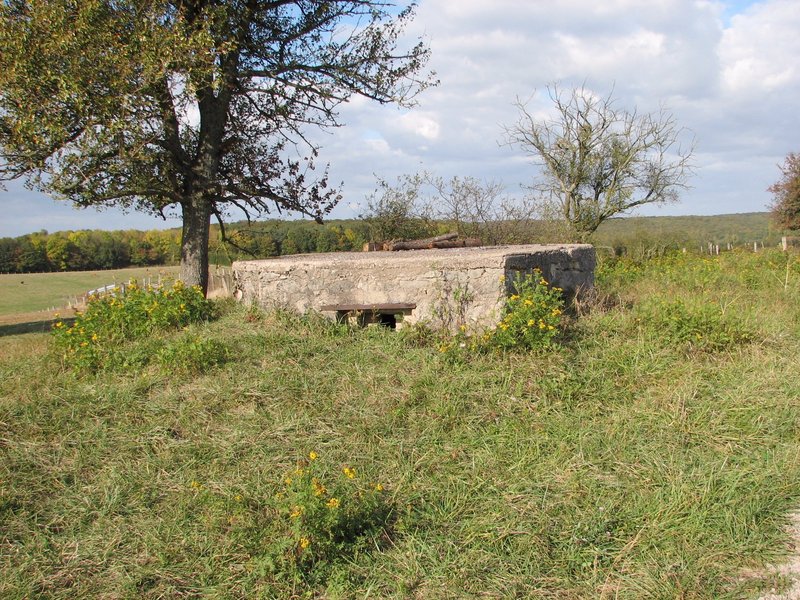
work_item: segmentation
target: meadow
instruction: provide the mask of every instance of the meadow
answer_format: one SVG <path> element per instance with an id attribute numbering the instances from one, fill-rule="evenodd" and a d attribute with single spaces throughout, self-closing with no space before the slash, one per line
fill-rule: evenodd
<path id="1" fill-rule="evenodd" d="M 156 266 L 124 269 L 44 273 L 0 274 L 0 316 L 66 307 L 69 300 L 83 295 L 88 291 L 110 284 L 124 283 L 132 279 L 142 280 L 149 279 L 158 280 L 159 276 L 176 277 L 180 267 L 172 266 Z"/>
<path id="2" fill-rule="evenodd" d="M 213 319 L 121 344 L 117 359 L 87 372 L 68 368 L 49 334 L 0 336 L 0 597 L 7 598 L 753 598 L 789 582 L 764 568 L 786 556 L 788 512 L 800 506 L 800 255 L 734 252 L 712 257 L 677 253 L 642 261 L 605 258 L 598 268 L 597 297 L 574 307 L 551 348 L 529 351 L 443 351 L 442 336 L 426 330 L 353 329 L 324 321 L 219 302 Z"/>

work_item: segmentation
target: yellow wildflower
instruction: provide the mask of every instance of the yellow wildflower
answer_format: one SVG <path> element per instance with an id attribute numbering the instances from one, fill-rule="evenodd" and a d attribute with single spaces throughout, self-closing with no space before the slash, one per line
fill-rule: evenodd
<path id="1" fill-rule="evenodd" d="M 98 335 L 95 333 L 94 333 L 91 338 L 94 342 L 98 341 Z"/>
<path id="2" fill-rule="evenodd" d="M 350 479 L 354 479 L 356 476 L 355 470 L 349 467 L 344 467 L 343 469 L 343 473 Z"/>
<path id="3" fill-rule="evenodd" d="M 509 300 L 511 301 L 515 301 L 519 299 L 520 298 L 519 295 L 515 294 L 511 296 L 510 296 Z"/>
<path id="4" fill-rule="evenodd" d="M 535 320 L 531 319 L 527 321 L 527 326 L 531 327 L 535 325 L 536 324 Z"/>
<path id="5" fill-rule="evenodd" d="M 311 451 L 309 454 L 309 460 L 313 461 L 317 459 L 318 458 L 318 454 L 314 451 Z"/>
<path id="6" fill-rule="evenodd" d="M 299 541 L 299 544 L 302 549 L 306 549 L 308 548 L 310 544 L 310 540 L 309 539 L 305 537 L 301 537 Z"/>
<path id="7" fill-rule="evenodd" d="M 237 494 L 234 498 L 235 501 L 237 502 L 241 502 L 243 501 L 243 497 L 241 494 Z"/>
<path id="8" fill-rule="evenodd" d="M 295 506 L 290 514 L 291 519 L 292 518 L 297 518 L 301 516 L 304 511 L 303 507 L 301 506 Z"/>
<path id="9" fill-rule="evenodd" d="M 374 488 L 376 491 L 380 492 L 384 490 L 384 487 L 382 486 L 383 485 L 379 483 L 375 485 Z"/>
<path id="10" fill-rule="evenodd" d="M 291 485 L 292 481 L 291 477 L 286 477 L 284 481 L 284 482 L 287 486 Z"/>
<path id="11" fill-rule="evenodd" d="M 326 506 L 331 509 L 339 508 L 340 504 L 340 500 L 337 498 L 332 498 L 327 501 Z"/>
<path id="12" fill-rule="evenodd" d="M 190 485 L 193 489 L 198 490 L 202 488 L 202 484 L 195 480 L 191 481 Z"/>
<path id="13" fill-rule="evenodd" d="M 55 329 L 56 328 L 62 328 L 63 326 L 63 322 L 60 321 L 54 324 Z"/>

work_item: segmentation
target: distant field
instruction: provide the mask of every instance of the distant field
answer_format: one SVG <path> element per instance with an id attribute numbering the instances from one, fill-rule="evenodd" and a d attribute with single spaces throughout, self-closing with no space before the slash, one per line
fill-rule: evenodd
<path id="1" fill-rule="evenodd" d="M 32 274 L 0 274 L 0 316 L 21 313 L 29 313 L 46 310 L 52 307 L 66 307 L 69 299 L 83 294 L 90 290 L 109 284 L 126 282 L 131 279 L 143 280 L 149 278 L 156 279 L 160 276 L 175 277 L 180 270 L 177 266 L 158 266 L 154 267 L 96 271 L 42 273 Z"/>

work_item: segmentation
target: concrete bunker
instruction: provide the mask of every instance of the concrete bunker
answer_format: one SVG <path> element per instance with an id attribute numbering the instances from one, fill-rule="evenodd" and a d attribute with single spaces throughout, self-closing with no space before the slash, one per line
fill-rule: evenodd
<path id="1" fill-rule="evenodd" d="M 513 293 L 515 279 L 538 270 L 550 284 L 562 288 L 568 297 L 583 293 L 594 286 L 595 252 L 590 244 L 568 245 L 528 245 L 383 252 L 311 254 L 252 261 L 238 261 L 233 263 L 234 295 L 239 301 L 255 304 L 265 308 L 282 308 L 299 312 L 316 311 L 334 318 L 363 326 L 375 324 L 393 328 L 418 323 L 454 330 L 465 324 L 472 330 L 487 328 L 496 324 L 506 297 Z"/>

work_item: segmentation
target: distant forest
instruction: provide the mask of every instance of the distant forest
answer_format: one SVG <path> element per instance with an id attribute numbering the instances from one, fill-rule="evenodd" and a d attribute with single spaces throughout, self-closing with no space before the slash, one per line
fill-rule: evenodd
<path id="1" fill-rule="evenodd" d="M 0 273 L 17 273 L 111 269 L 139 266 L 178 264 L 180 258 L 180 229 L 141 231 L 130 230 L 112 231 L 85 230 L 50 233 L 43 231 L 14 238 L 0 238 Z M 770 226 L 769 212 L 711 216 L 650 217 L 615 218 L 604 222 L 592 240 L 602 250 L 619 255 L 642 257 L 685 248 L 690 251 L 705 251 L 709 243 L 720 246 L 723 251 L 730 247 L 752 247 L 753 243 L 774 246 L 780 242 L 781 232 Z M 212 264 L 226 265 L 236 259 L 265 258 L 293 254 L 361 250 L 364 243 L 371 240 L 371 224 L 364 220 L 331 220 L 322 225 L 308 221 L 286 221 L 274 220 L 232 223 L 225 228 L 231 243 L 222 243 L 218 226 L 212 226 L 210 240 Z M 544 243 L 555 240 L 541 239 L 532 229 L 530 243 Z M 446 222 L 436 225 L 441 232 L 457 229 Z"/>
<path id="2" fill-rule="evenodd" d="M 86 230 L 50 233 L 42 231 L 13 238 L 0 238 L 0 273 L 19 273 L 115 269 L 136 266 L 179 264 L 181 229 L 143 231 L 129 230 L 110 231 Z M 219 226 L 212 226 L 210 236 L 210 263 L 225 265 L 240 258 L 265 258 L 290 254 L 360 250 L 368 236 L 368 226 L 361 220 L 341 221 L 332 220 L 322 225 L 308 221 L 271 221 L 233 223 L 225 228 L 231 243 L 222 243 Z"/>

